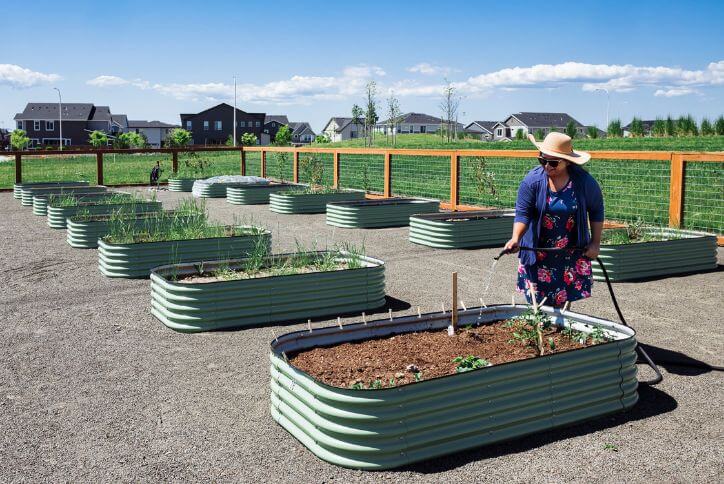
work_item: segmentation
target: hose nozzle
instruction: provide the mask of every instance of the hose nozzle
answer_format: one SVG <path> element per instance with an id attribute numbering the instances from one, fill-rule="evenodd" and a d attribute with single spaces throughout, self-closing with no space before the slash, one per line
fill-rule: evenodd
<path id="1" fill-rule="evenodd" d="M 503 249 L 498 255 L 493 258 L 496 262 L 498 260 L 505 255 L 510 254 L 512 251 L 509 249 Z"/>

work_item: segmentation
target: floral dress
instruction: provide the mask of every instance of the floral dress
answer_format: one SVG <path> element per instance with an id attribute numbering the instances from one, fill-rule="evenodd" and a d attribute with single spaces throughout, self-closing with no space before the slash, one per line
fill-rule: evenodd
<path id="1" fill-rule="evenodd" d="M 574 301 L 590 297 L 592 284 L 591 260 L 578 252 L 569 251 L 551 252 L 536 251 L 536 264 L 527 267 L 519 263 L 517 289 L 526 295 L 529 303 L 531 302 L 528 290 L 528 280 L 536 284 L 536 299 L 540 302 L 543 298 L 547 298 L 545 305 L 561 306 L 567 301 Z M 578 206 L 573 184 L 570 180 L 565 187 L 557 192 L 548 189 L 546 208 L 543 215 L 538 247 L 577 247 L 576 213 Z"/>

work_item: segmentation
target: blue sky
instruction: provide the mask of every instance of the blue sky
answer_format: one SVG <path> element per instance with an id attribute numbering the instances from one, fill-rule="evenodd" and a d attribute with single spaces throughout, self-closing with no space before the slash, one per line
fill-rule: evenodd
<path id="1" fill-rule="evenodd" d="M 414 111 L 438 115 L 443 79 L 448 78 L 461 94 L 460 121 L 496 120 L 517 111 L 566 111 L 585 124 L 605 125 L 606 94 L 594 90 L 603 87 L 610 91 L 611 118 L 620 117 L 626 124 L 634 114 L 647 118 L 688 113 L 712 118 L 724 113 L 724 2 L 612 1 L 458 2 L 376 2 L 244 2 L 130 1 L 126 2 L 38 1 L 3 5 L 5 47 L 0 55 L 0 127 L 13 128 L 12 118 L 28 101 L 51 102 L 57 99 L 53 86 L 62 89 L 64 101 L 109 105 L 114 113 L 126 113 L 130 118 L 179 122 L 179 113 L 199 111 L 221 101 L 231 101 L 233 76 L 238 78 L 238 106 L 246 111 L 288 115 L 291 121 L 308 121 L 319 131 L 330 116 L 348 116 L 353 103 L 363 104 L 363 87 L 370 79 L 377 81 L 382 115 L 385 111 L 384 100 L 391 90 L 397 95 L 403 112 Z"/>

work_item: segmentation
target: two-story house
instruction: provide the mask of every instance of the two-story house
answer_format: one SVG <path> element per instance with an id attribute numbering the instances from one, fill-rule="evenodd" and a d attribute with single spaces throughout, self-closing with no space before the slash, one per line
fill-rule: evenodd
<path id="1" fill-rule="evenodd" d="M 353 119 L 350 117 L 332 117 L 322 130 L 324 135 L 332 142 L 342 141 L 352 139 L 361 138 L 365 136 L 364 123 L 353 123 Z"/>
<path id="2" fill-rule="evenodd" d="M 180 127 L 175 125 L 158 121 L 132 120 L 127 120 L 127 131 L 144 135 L 150 147 L 159 148 L 163 146 L 167 136 L 172 129 Z"/>
<path id="3" fill-rule="evenodd" d="M 571 121 L 575 125 L 578 136 L 584 136 L 586 131 L 586 127 L 575 119 L 566 113 L 523 112 L 510 115 L 504 120 L 493 125 L 493 140 L 514 139 L 518 131 L 522 131 L 524 136 L 539 133 L 545 136 L 552 131 L 564 132 Z"/>
<path id="4" fill-rule="evenodd" d="M 290 122 L 289 126 L 292 131 L 292 143 L 297 144 L 308 144 L 315 140 L 317 134 L 311 129 L 310 123 L 306 122 Z"/>
<path id="5" fill-rule="evenodd" d="M 201 145 L 213 145 L 224 144 L 233 133 L 234 107 L 226 103 L 222 103 L 195 114 L 180 114 L 181 122 L 181 127 L 192 133 L 192 144 Z M 241 142 L 241 136 L 245 133 L 252 133 L 261 141 L 263 132 L 265 119 L 265 113 L 249 113 L 236 108 L 236 128 L 237 144 Z"/>
<path id="6" fill-rule="evenodd" d="M 489 141 L 493 140 L 494 136 L 494 126 L 499 123 L 495 121 L 474 121 L 465 126 L 464 131 L 466 134 L 471 136 L 482 141 Z"/>
<path id="7" fill-rule="evenodd" d="M 375 126 L 375 130 L 380 133 L 386 134 L 391 133 L 401 134 L 426 133 L 436 133 L 446 123 L 440 118 L 422 113 L 417 113 L 412 112 L 403 114 L 398 118 L 396 123 L 391 123 L 389 119 L 378 122 Z M 455 123 L 453 130 L 460 132 L 464 131 L 462 123 Z"/>

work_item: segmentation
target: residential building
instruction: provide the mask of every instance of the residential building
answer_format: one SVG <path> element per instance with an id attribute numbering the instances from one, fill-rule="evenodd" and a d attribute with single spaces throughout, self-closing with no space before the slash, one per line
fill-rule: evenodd
<path id="1" fill-rule="evenodd" d="M 128 119 L 125 114 L 115 115 L 111 114 L 111 131 L 114 135 L 126 132 L 128 131 Z"/>
<path id="2" fill-rule="evenodd" d="M 312 142 L 316 137 L 315 133 L 308 122 L 290 122 L 289 126 L 292 131 L 292 143 L 297 144 L 307 144 Z"/>
<path id="3" fill-rule="evenodd" d="M 643 136 L 651 136 L 652 129 L 655 122 L 655 120 L 642 120 L 643 130 Z M 623 135 L 625 137 L 631 137 L 632 135 L 630 130 L 631 126 L 631 123 L 629 123 L 622 127 Z"/>
<path id="4" fill-rule="evenodd" d="M 540 133 L 544 136 L 553 131 L 564 132 L 571 121 L 574 123 L 578 136 L 585 136 L 586 127 L 566 113 L 521 112 L 510 115 L 502 121 L 493 125 L 493 140 L 514 139 L 518 131 L 522 131 L 524 135 Z"/>
<path id="5" fill-rule="evenodd" d="M 409 112 L 400 116 L 394 126 L 390 123 L 389 119 L 378 122 L 375 126 L 375 131 L 386 134 L 393 134 L 434 133 L 441 129 L 444 121 L 440 118 L 422 113 Z M 461 123 L 455 123 L 453 129 L 457 132 L 463 132 L 464 128 Z"/>
<path id="6" fill-rule="evenodd" d="M 226 103 L 222 103 L 195 114 L 180 114 L 181 122 L 181 127 L 192 133 L 192 143 L 198 145 L 213 145 L 224 144 L 233 132 L 234 107 Z M 237 142 L 241 141 L 241 136 L 245 133 L 252 133 L 261 141 L 265 122 L 265 113 L 249 113 L 237 108 L 236 113 L 237 130 L 236 128 Z M 266 134 L 267 140 L 270 135 Z"/>
<path id="7" fill-rule="evenodd" d="M 286 115 L 266 115 L 263 128 L 263 134 L 268 135 L 268 140 L 266 143 L 262 142 L 262 144 L 268 144 L 274 142 L 277 133 L 281 126 L 289 126 L 289 121 Z"/>
<path id="8" fill-rule="evenodd" d="M 144 135 L 150 147 L 159 148 L 163 146 L 165 140 L 168 135 L 169 131 L 180 126 L 153 120 L 155 121 L 133 120 L 127 120 L 127 131 L 138 133 Z"/>
<path id="9" fill-rule="evenodd" d="M 365 136 L 364 126 L 362 123 L 356 124 L 351 121 L 353 121 L 351 117 L 332 117 L 322 130 L 324 135 L 332 142 L 342 141 L 350 139 L 361 138 Z"/>
<path id="10" fill-rule="evenodd" d="M 89 132 L 97 130 L 112 134 L 121 128 L 112 121 L 114 116 L 119 120 L 125 115 L 112 115 L 109 106 L 96 106 L 91 103 L 63 103 L 61 107 L 63 135 L 62 144 L 66 146 L 73 145 L 88 145 Z M 28 103 L 23 112 L 15 114 L 16 128 L 24 130 L 30 139 L 30 146 L 59 145 L 61 142 L 60 138 L 59 107 L 58 103 L 52 102 L 50 103 Z"/>
<path id="11" fill-rule="evenodd" d="M 464 128 L 465 133 L 483 141 L 491 141 L 494 137 L 494 126 L 498 123 L 495 121 L 473 121 Z"/>

